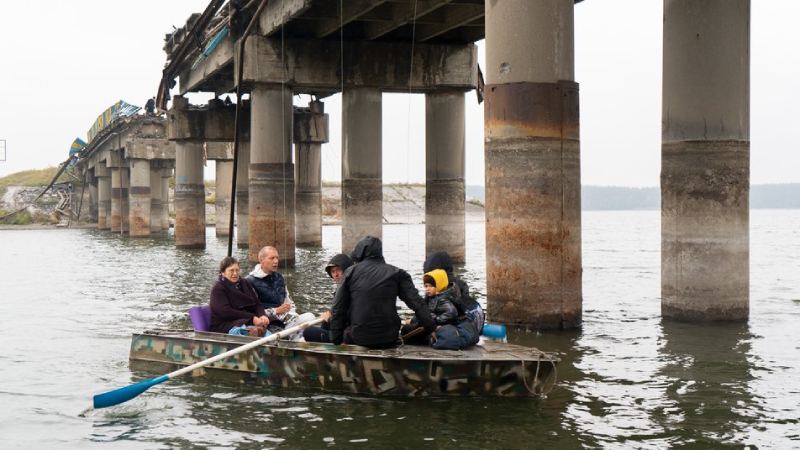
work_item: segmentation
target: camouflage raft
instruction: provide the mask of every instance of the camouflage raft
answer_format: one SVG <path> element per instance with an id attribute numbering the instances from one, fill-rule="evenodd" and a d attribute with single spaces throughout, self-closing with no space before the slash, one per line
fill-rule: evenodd
<path id="1" fill-rule="evenodd" d="M 435 350 L 429 347 L 407 345 L 387 350 L 372 350 L 357 346 L 302 342 L 276 341 L 242 353 L 193 372 L 191 376 L 206 376 L 273 386 L 313 388 L 329 392 L 412 397 L 431 396 L 490 396 L 523 397 L 539 396 L 549 391 L 555 382 L 557 357 L 532 348 L 497 342 L 489 342 L 461 351 Z M 187 366 L 252 341 L 250 337 L 191 331 L 148 331 L 133 335 L 130 353 L 131 369 L 164 371 Z"/>

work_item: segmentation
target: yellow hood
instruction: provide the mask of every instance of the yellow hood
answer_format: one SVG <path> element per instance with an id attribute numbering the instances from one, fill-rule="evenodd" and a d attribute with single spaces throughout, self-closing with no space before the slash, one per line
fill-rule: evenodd
<path id="1" fill-rule="evenodd" d="M 436 269 L 426 273 L 424 276 L 432 278 L 435 282 L 436 292 L 439 293 L 446 289 L 449 284 L 447 273 L 441 269 Z"/>

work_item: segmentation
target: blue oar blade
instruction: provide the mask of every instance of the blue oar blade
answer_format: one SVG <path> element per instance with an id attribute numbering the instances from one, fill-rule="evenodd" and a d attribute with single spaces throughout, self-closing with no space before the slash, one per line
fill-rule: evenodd
<path id="1" fill-rule="evenodd" d="M 131 399 L 137 396 L 151 387 L 169 379 L 168 375 L 163 375 L 158 377 L 145 380 L 134 384 L 93 396 L 93 404 L 95 409 L 107 407 L 119 404 Z"/>

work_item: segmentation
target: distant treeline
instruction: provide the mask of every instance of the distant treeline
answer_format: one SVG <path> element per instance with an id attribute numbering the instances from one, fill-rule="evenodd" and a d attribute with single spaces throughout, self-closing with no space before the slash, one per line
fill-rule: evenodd
<path id="1" fill-rule="evenodd" d="M 660 209 L 660 189 L 656 187 L 641 188 L 592 186 L 582 186 L 582 210 L 655 210 Z M 750 203 L 751 209 L 800 209 L 800 183 L 787 184 L 752 185 L 750 192 Z M 485 202 L 484 187 L 475 185 L 466 187 L 466 194 L 468 198 L 475 198 Z"/>

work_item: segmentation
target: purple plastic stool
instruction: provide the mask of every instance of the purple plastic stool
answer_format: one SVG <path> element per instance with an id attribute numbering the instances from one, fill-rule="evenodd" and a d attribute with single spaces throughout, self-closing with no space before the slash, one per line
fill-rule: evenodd
<path id="1" fill-rule="evenodd" d="M 195 330 L 205 332 L 210 331 L 211 315 L 211 307 L 206 305 L 192 307 L 188 311 L 188 313 Z"/>

